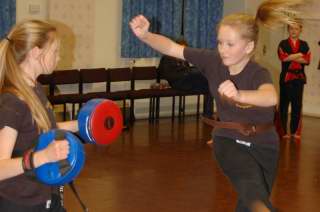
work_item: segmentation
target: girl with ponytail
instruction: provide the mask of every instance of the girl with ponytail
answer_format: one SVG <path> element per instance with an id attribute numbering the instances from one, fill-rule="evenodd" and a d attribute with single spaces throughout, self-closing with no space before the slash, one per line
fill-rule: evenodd
<path id="1" fill-rule="evenodd" d="M 59 47 L 60 43 L 57 34 L 56 28 L 48 22 L 36 20 L 27 20 L 13 27 L 6 37 L 1 40 L 0 45 L 0 171 L 0 211 L 5 212 L 14 211 L 18 212 L 47 211 L 63 211 L 57 188 L 45 185 L 27 176 L 27 173 L 40 166 L 45 163 L 54 162 L 67 158 L 69 151 L 69 146 L 66 140 L 53 141 L 47 148 L 33 153 L 32 150 L 39 135 L 49 130 L 57 127 L 72 131 L 76 131 L 77 126 L 75 122 L 62 123 L 56 124 L 53 113 L 47 98 L 40 85 L 37 81 L 37 77 L 41 74 L 50 74 L 56 66 L 59 59 Z"/>
<path id="2" fill-rule="evenodd" d="M 215 129 L 212 134 L 215 157 L 224 173 L 230 180 L 238 195 L 237 212 L 243 211 L 275 211 L 269 199 L 276 174 L 279 150 L 278 143 L 278 136 L 273 125 L 273 119 L 278 97 L 269 72 L 252 60 L 258 40 L 259 25 L 274 27 L 280 24 L 290 24 L 296 22 L 293 18 L 296 13 L 296 7 L 303 4 L 303 0 L 270 0 L 261 3 L 255 16 L 244 14 L 234 14 L 224 17 L 218 25 L 217 50 L 196 49 L 182 46 L 161 35 L 149 32 L 149 22 L 144 16 L 140 15 L 131 19 L 130 26 L 135 35 L 143 42 L 163 54 L 186 60 L 199 68 L 208 81 L 211 93 L 216 100 L 218 121 L 203 118 L 207 124 L 213 125 Z"/>

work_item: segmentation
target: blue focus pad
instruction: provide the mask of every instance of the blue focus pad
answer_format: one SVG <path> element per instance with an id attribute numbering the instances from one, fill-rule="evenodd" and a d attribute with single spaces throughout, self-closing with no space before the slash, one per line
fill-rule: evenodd
<path id="1" fill-rule="evenodd" d="M 57 186 L 63 185 L 68 183 L 74 179 L 80 172 L 84 165 L 85 159 L 85 155 L 83 146 L 79 139 L 71 133 L 66 131 L 58 130 L 52 130 L 40 135 L 38 142 L 34 150 L 37 151 L 44 149 L 54 140 L 59 140 L 66 139 L 69 143 L 69 153 L 66 159 L 64 160 L 45 164 L 35 169 L 35 173 L 38 180 L 45 184 Z"/>

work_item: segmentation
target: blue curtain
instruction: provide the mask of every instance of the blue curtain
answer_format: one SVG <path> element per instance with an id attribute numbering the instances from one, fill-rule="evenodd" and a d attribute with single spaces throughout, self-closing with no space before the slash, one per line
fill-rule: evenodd
<path id="1" fill-rule="evenodd" d="M 185 0 L 184 21 L 184 36 L 189 45 L 190 46 L 200 48 L 212 48 L 216 47 L 216 26 L 222 18 L 223 12 L 223 0 Z"/>
<path id="2" fill-rule="evenodd" d="M 0 39 L 1 39 L 7 34 L 11 27 L 15 24 L 16 20 L 16 0 L 0 0 Z"/>
<path id="3" fill-rule="evenodd" d="M 150 48 L 137 39 L 132 32 L 129 27 L 129 23 L 132 18 L 138 14 L 142 14 L 147 17 L 150 22 L 150 31 L 162 34 L 174 39 L 178 38 L 181 34 L 182 10 L 182 0 L 123 0 L 123 6 L 122 10 L 123 14 L 122 19 L 122 23 L 121 56 L 125 58 L 142 58 L 155 57 L 160 55 L 154 51 Z"/>

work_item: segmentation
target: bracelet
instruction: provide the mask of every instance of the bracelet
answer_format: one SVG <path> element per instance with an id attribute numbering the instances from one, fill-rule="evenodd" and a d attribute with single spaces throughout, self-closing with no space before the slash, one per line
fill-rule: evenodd
<path id="1" fill-rule="evenodd" d="M 23 155 L 22 161 L 22 165 L 24 172 L 26 172 L 30 171 L 34 168 L 33 159 L 33 152 L 30 148 L 30 150 L 27 150 Z M 32 163 L 31 161 L 32 159 Z"/>
<path id="2" fill-rule="evenodd" d="M 26 167 L 26 165 L 24 161 L 24 158 L 22 158 L 22 167 L 24 172 L 27 172 L 28 171 Z"/>
<path id="3" fill-rule="evenodd" d="M 32 171 L 35 167 L 34 162 L 34 151 L 31 151 L 30 156 L 29 160 L 30 158 L 30 165 Z"/>

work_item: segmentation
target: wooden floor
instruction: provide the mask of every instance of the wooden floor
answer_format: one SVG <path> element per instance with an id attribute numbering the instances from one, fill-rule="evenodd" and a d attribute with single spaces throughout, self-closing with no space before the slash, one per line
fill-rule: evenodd
<path id="1" fill-rule="evenodd" d="M 224 212 L 233 211 L 236 203 L 236 195 L 229 182 L 218 167 L 212 153 L 212 149 L 204 143 L 210 138 L 210 128 L 203 124 L 194 117 L 186 117 L 184 121 L 172 123 L 170 119 L 162 119 L 156 124 L 151 124 L 144 120 L 136 121 L 133 127 L 128 131 L 123 132 L 117 141 L 107 147 L 91 145 L 86 145 L 86 164 L 80 175 L 75 181 L 81 197 L 92 212 Z M 301 142 L 293 141 L 281 141 L 281 154 L 277 179 L 273 190 L 272 201 L 280 212 L 316 212 L 320 210 L 320 119 L 304 117 L 303 121 L 304 125 Z M 70 190 L 66 188 L 65 193 L 66 207 L 69 212 L 80 212 L 81 208 Z"/>

